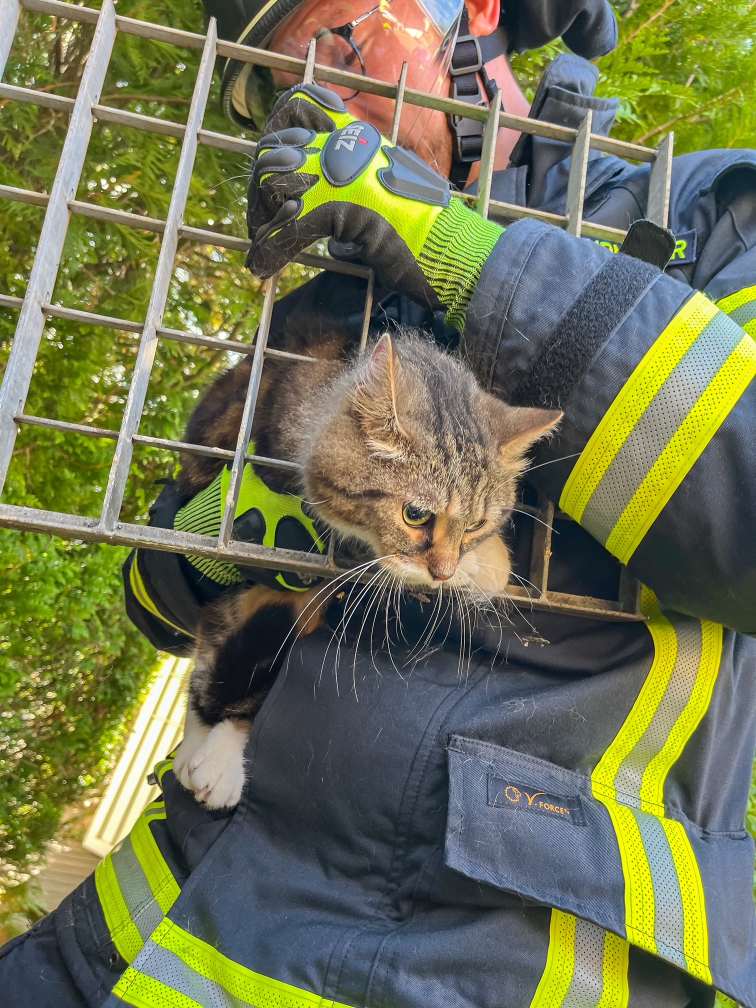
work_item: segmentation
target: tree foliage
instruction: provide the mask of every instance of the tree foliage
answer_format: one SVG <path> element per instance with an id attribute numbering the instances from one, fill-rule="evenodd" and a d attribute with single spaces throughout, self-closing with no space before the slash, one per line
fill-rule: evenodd
<path id="1" fill-rule="evenodd" d="M 7 877 L 28 867 L 56 828 L 63 808 L 104 777 L 123 722 L 154 662 L 154 654 L 123 616 L 119 568 L 125 551 L 0 530 L 0 701 L 0 861 Z M 623 98 L 616 136 L 651 143 L 672 126 L 678 134 L 678 150 L 754 144 L 754 3 L 737 0 L 723 6 L 711 0 L 624 0 L 618 4 L 623 40 L 616 53 L 601 60 L 601 92 Z M 118 430 L 139 335 L 51 319 L 45 332 L 25 412 Z M 138 321 L 143 320 L 159 247 L 159 236 L 73 215 L 53 300 L 65 305 Z M 4 500 L 94 517 L 99 513 L 114 443 L 25 426 L 20 434 Z M 180 144 L 174 139 L 98 122 L 94 129 L 77 198 L 154 217 L 165 217 Z M 243 268 L 240 254 L 181 242 L 171 286 L 166 326 L 249 341 L 258 320 L 260 287 Z M 101 102 L 173 120 L 185 119 L 199 53 L 119 34 Z M 93 29 L 25 11 L 5 80 L 72 97 L 76 92 Z M 49 192 L 68 121 L 64 112 L 1 100 L 0 183 Z M 163 340 L 154 366 L 141 433 L 178 438 L 197 392 L 232 359 L 225 353 Z M 245 160 L 238 156 L 200 147 L 185 221 L 192 225 L 243 235 Z M 23 296 L 44 212 L 39 207 L 4 201 L 0 235 L 0 293 Z M 170 474 L 176 461 L 168 453 L 136 447 L 123 513 L 125 519 L 144 521 L 159 478 Z M 201 31 L 199 0 L 120 0 L 120 14 Z M 518 69 L 531 85 L 558 45 L 516 59 Z M 7 354 L 16 324 L 16 311 L 0 307 L 0 363 Z M 218 110 L 216 82 L 204 126 L 225 132 L 231 129 Z M 303 270 L 293 272 L 287 283 L 301 282 Z"/>

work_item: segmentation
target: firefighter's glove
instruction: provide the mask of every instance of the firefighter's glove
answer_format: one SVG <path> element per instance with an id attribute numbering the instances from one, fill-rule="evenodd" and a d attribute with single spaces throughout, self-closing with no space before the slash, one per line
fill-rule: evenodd
<path id="1" fill-rule="evenodd" d="M 447 321 L 461 329 L 468 304 L 484 264 L 504 229 L 471 211 L 460 198 L 452 195 L 449 183 L 412 152 L 393 146 L 373 126 L 350 116 L 339 96 L 318 85 L 300 85 L 283 94 L 275 106 L 259 144 L 250 182 L 247 219 L 251 243 L 247 264 L 258 277 L 270 277 L 315 240 L 325 237 L 361 245 L 363 262 L 374 269 L 382 285 L 396 289 L 433 308 L 447 308 Z"/>

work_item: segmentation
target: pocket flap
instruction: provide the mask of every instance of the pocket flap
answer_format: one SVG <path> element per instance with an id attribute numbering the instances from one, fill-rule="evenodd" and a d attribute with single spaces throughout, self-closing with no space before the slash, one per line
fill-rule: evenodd
<path id="1" fill-rule="evenodd" d="M 708 835 L 690 823 L 644 812 L 626 795 L 627 802 L 594 796 L 589 777 L 506 747 L 453 735 L 448 743 L 449 795 L 445 857 L 447 866 L 471 878 L 586 919 L 728 993 L 747 1004 L 751 1004 L 754 963 L 750 879 L 754 845 L 746 835 Z M 729 879 L 725 892 L 721 878 Z"/>

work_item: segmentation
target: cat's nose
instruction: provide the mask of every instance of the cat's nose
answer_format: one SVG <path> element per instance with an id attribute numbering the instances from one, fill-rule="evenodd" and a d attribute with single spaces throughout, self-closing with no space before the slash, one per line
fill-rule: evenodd
<path id="1" fill-rule="evenodd" d="M 428 571 L 435 580 L 446 581 L 450 579 L 454 574 L 457 568 L 458 562 L 458 557 L 448 555 L 432 555 L 428 557 Z"/>

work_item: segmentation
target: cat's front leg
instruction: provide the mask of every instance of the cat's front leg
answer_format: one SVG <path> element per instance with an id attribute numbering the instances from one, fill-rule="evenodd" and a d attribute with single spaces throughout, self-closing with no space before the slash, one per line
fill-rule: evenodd
<path id="1" fill-rule="evenodd" d="M 210 726 L 205 723 L 189 703 L 184 738 L 176 754 L 174 769 L 177 778 L 182 785 L 194 793 L 196 799 L 211 809 L 237 806 L 241 796 L 245 779 L 244 752 L 251 724 L 249 719 L 226 718 Z"/>
<path id="2" fill-rule="evenodd" d="M 294 640 L 315 630 L 320 623 L 322 612 L 318 601 L 323 591 L 316 589 L 299 593 L 283 592 L 258 585 L 221 598 L 203 611 L 198 631 L 184 739 L 177 752 L 174 768 L 178 780 L 210 809 L 238 805 L 245 781 L 244 753 L 251 724 Z"/>

